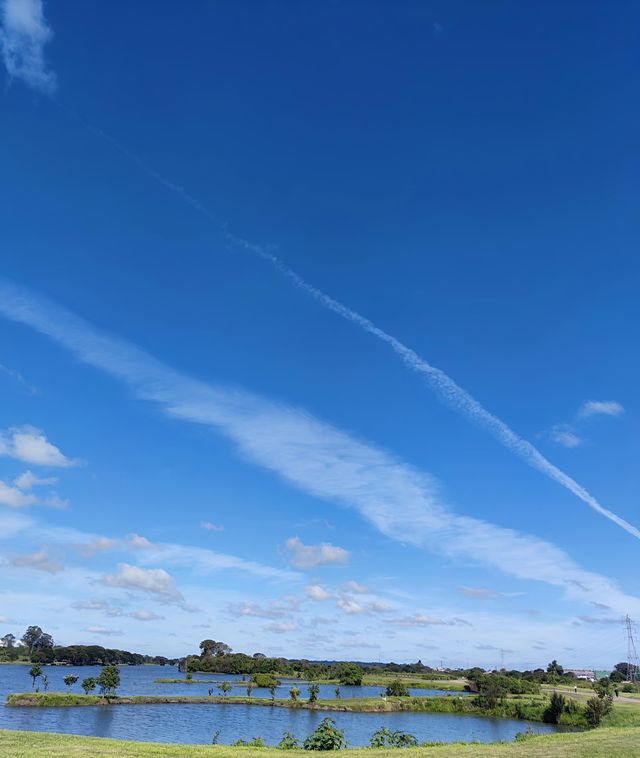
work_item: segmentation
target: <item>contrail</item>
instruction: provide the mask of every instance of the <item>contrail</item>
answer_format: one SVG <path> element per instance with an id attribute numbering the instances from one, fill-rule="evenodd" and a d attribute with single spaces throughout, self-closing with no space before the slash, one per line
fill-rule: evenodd
<path id="1" fill-rule="evenodd" d="M 591 508 L 640 540 L 640 530 L 602 505 L 581 485 L 551 462 L 532 444 L 518 435 L 505 423 L 485 408 L 441 369 L 436 368 L 399 340 L 378 327 L 370 320 L 336 300 L 309 283 L 267 248 L 253 243 L 229 231 L 225 223 L 183 188 L 150 167 L 137 156 L 104 131 L 85 122 L 75 113 L 64 106 L 60 106 L 71 114 L 92 133 L 110 144 L 151 178 L 178 196 L 194 210 L 204 216 L 220 230 L 228 242 L 239 248 L 250 251 L 268 263 L 298 288 L 309 295 L 324 307 L 376 337 L 390 347 L 408 367 L 425 378 L 429 385 L 446 404 L 458 413 L 489 432 L 505 447 L 533 468 L 539 471 L 568 490 Z"/>

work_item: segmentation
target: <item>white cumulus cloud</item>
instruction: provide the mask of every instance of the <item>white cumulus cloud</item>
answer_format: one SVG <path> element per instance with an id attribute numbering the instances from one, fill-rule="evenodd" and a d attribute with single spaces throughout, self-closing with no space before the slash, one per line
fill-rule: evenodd
<path id="1" fill-rule="evenodd" d="M 327 600 L 332 598 L 332 594 L 321 585 L 319 584 L 310 584 L 305 587 L 305 593 L 310 599 L 318 601 L 322 601 Z"/>
<path id="2" fill-rule="evenodd" d="M 142 568 L 121 562 L 118 566 L 118 573 L 102 576 L 102 583 L 106 586 L 140 591 L 150 594 L 160 601 L 168 603 L 184 603 L 184 598 L 177 588 L 173 577 L 162 568 L 150 569 Z"/>
<path id="3" fill-rule="evenodd" d="M 16 487 L 13 487 L 0 480 L 0 503 L 8 506 L 12 508 L 22 508 L 30 506 L 38 502 L 36 497 L 32 494 L 26 493 Z"/>
<path id="4" fill-rule="evenodd" d="M 29 425 L 16 427 L 0 432 L 0 454 L 14 458 L 28 464 L 53 467 L 69 467 L 77 464 L 68 458 L 54 445 L 47 440 L 45 433 L 41 430 Z"/>
<path id="5" fill-rule="evenodd" d="M 345 564 L 348 562 L 349 552 L 343 548 L 327 543 L 321 543 L 317 545 L 306 545 L 297 537 L 292 537 L 287 540 L 286 545 L 289 552 L 289 559 L 292 565 L 297 568 L 304 569 L 314 568 L 319 566 L 333 564 Z"/>

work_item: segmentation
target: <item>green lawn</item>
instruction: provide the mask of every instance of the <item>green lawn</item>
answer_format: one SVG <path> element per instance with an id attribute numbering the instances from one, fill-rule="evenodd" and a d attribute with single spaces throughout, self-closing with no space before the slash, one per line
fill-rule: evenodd
<path id="1" fill-rule="evenodd" d="M 553 758 L 560 756 L 571 758 L 640 758 L 640 730 L 605 728 L 584 733 L 545 735 L 517 742 L 488 745 L 461 743 L 399 750 L 381 749 L 354 749 L 346 751 L 348 758 L 437 758 Z M 0 731 L 0 754 L 4 758 L 30 758 L 40 756 L 48 758 L 64 758 L 76 756 L 142 758 L 153 756 L 207 756 L 211 758 L 291 758 L 296 755 L 301 755 L 303 751 L 284 751 L 268 748 L 237 748 L 221 745 L 172 745 L 113 740 L 98 738 L 30 732 Z"/>

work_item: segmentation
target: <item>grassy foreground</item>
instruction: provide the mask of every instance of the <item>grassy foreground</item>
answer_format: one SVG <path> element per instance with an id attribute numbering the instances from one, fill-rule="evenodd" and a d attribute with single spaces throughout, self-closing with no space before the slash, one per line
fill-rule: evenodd
<path id="1" fill-rule="evenodd" d="M 603 728 L 585 733 L 557 734 L 532 737 L 524 741 L 486 745 L 475 743 L 442 744 L 426 747 L 403 749 L 351 749 L 345 752 L 346 758 L 473 758 L 553 758 L 561 756 L 568 758 L 640 758 L 640 731 L 636 729 Z M 0 730 L 0 754 L 5 758 L 30 758 L 36 755 L 51 758 L 65 758 L 69 756 L 116 757 L 132 758 L 156 756 L 207 756 L 211 758 L 292 758 L 310 754 L 302 751 L 283 751 L 272 748 L 233 747 L 221 745 L 173 745 L 135 742 L 57 734 Z"/>

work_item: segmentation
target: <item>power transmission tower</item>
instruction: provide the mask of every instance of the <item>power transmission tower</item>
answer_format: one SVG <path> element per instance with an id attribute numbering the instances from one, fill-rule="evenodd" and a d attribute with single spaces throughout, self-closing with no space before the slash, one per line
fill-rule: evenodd
<path id="1" fill-rule="evenodd" d="M 630 617 L 627 615 L 625 618 L 625 624 L 627 636 L 627 656 L 628 678 L 632 683 L 635 682 L 639 675 L 640 667 L 637 650 L 634 638 L 633 627 Z"/>

